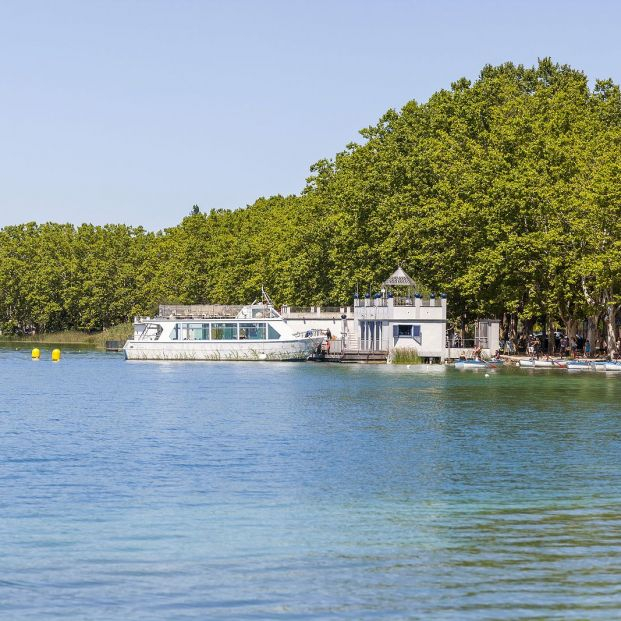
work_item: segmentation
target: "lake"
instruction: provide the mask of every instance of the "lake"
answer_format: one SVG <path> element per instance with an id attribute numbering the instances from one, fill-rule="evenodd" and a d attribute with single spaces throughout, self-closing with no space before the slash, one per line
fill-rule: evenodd
<path id="1" fill-rule="evenodd" d="M 47 349 L 39 362 L 30 360 L 30 350 L 0 349 L 1 405 L 0 434 L 0 618 L 13 620 L 308 619 L 608 619 L 621 617 L 621 375 L 540 370 L 458 371 L 451 368 L 280 363 L 125 362 L 121 355 L 84 350 L 64 350 L 61 362 L 52 363 Z"/>

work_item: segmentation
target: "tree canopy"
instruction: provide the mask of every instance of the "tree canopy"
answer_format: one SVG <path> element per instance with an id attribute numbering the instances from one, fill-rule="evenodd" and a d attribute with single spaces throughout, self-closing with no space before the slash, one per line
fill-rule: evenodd
<path id="1" fill-rule="evenodd" d="M 615 317 L 621 306 L 621 98 L 619 86 L 607 79 L 590 83 L 582 72 L 545 58 L 532 68 L 510 63 L 484 67 L 476 81 L 458 80 L 423 103 L 409 101 L 400 111 L 388 110 L 375 125 L 361 130 L 361 141 L 314 165 L 301 195 L 260 198 L 252 205 L 233 211 L 214 209 L 203 213 L 196 204 L 177 226 L 155 233 L 122 225 L 25 224 L 0 230 L 0 322 L 4 331 L 33 326 L 40 330 L 71 328 L 98 329 L 123 321 L 138 312 L 151 313 L 161 302 L 204 302 L 243 303 L 254 297 L 264 284 L 275 300 L 295 305 L 348 303 L 356 287 L 377 288 L 398 263 L 428 290 L 448 293 L 449 308 L 455 317 L 498 316 L 515 327 L 518 319 L 562 324 L 574 332 L 581 321 L 606 322 L 609 341 L 614 339 Z"/>

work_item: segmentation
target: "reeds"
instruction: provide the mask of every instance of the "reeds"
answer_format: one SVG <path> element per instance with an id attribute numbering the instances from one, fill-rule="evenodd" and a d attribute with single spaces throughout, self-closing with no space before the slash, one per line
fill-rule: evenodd
<path id="1" fill-rule="evenodd" d="M 389 358 L 389 362 L 393 364 L 422 364 L 422 359 L 415 348 L 395 348 L 391 353 Z"/>
<path id="2" fill-rule="evenodd" d="M 103 331 L 93 332 L 89 332 L 74 330 L 19 336 L 12 335 L 0 336 L 0 342 L 8 342 L 51 344 L 80 345 L 89 345 L 104 348 L 105 342 L 110 340 L 125 341 L 132 335 L 133 329 L 131 322 L 114 326 Z"/>

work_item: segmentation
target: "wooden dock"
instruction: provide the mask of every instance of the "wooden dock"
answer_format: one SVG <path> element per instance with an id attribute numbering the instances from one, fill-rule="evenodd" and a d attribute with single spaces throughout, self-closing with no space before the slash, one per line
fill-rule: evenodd
<path id="1" fill-rule="evenodd" d="M 321 353 L 312 355 L 309 360 L 317 362 L 357 363 L 374 364 L 383 364 L 387 363 L 388 351 L 372 351 L 348 350 L 339 352 L 329 352 L 322 351 Z"/>

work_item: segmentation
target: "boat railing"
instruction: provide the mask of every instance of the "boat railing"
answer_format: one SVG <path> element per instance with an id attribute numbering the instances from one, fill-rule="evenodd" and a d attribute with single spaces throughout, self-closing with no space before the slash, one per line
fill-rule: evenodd
<path id="1" fill-rule="evenodd" d="M 326 353 L 337 354 L 341 354 L 345 352 L 346 348 L 346 344 L 344 339 L 335 339 L 327 341 L 323 345 L 323 349 Z"/>
<path id="2" fill-rule="evenodd" d="M 352 307 L 334 307 L 336 306 L 324 307 L 316 306 L 304 307 L 288 306 L 286 305 L 280 308 L 280 314 L 285 318 L 296 318 L 319 317 L 342 318 L 343 315 L 347 316 L 351 316 L 352 312 Z"/>
<path id="3" fill-rule="evenodd" d="M 232 305 L 202 304 L 200 305 L 160 305 L 157 317 L 169 319 L 189 319 L 228 318 L 233 318 L 237 316 L 243 307 L 243 305 Z"/>

